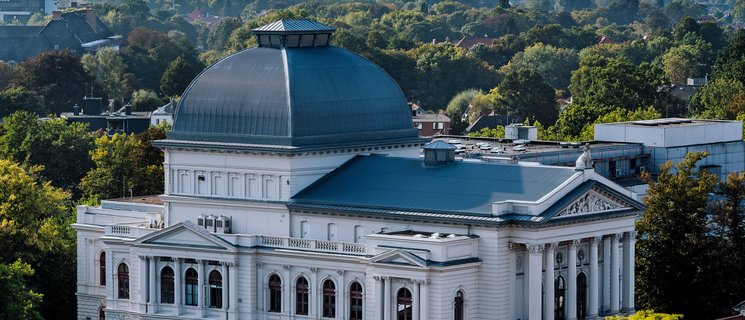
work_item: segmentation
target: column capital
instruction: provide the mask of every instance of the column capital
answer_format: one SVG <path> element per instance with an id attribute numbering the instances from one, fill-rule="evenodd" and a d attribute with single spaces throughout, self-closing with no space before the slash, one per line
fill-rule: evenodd
<path id="1" fill-rule="evenodd" d="M 148 258 L 148 256 L 144 255 L 138 255 L 138 258 L 141 260 L 147 260 Z"/>
<path id="2" fill-rule="evenodd" d="M 544 249 L 544 244 L 543 244 L 530 243 L 525 245 L 530 254 L 539 254 L 543 253 Z"/>
<path id="3" fill-rule="evenodd" d="M 179 259 L 181 258 L 175 257 L 170 257 L 173 261 L 174 262 L 179 262 Z"/>
<path id="4" fill-rule="evenodd" d="M 383 277 L 381 276 L 374 275 L 373 278 L 375 281 L 379 281 L 383 280 Z"/>
<path id="5" fill-rule="evenodd" d="M 580 244 L 581 240 L 575 239 L 573 240 L 571 240 L 569 244 L 569 248 L 571 249 L 575 248 Z"/>
<path id="6" fill-rule="evenodd" d="M 617 240 L 623 237 L 623 233 L 616 233 L 611 236 L 616 240 Z"/>
<path id="7" fill-rule="evenodd" d="M 290 265 L 284 265 L 282 266 L 284 270 L 288 270 L 290 269 Z M 318 268 L 311 268 L 311 271 L 316 272 L 312 270 L 316 269 Z"/>
<path id="8" fill-rule="evenodd" d="M 558 242 L 550 242 L 545 244 L 545 249 L 543 250 L 547 251 L 556 249 L 558 246 Z"/>
<path id="9" fill-rule="evenodd" d="M 590 243 L 593 245 L 598 245 L 601 241 L 602 243 L 602 236 L 595 236 L 590 238 Z"/>
<path id="10" fill-rule="evenodd" d="M 636 239 L 637 235 L 638 237 L 638 232 L 636 230 L 632 230 L 632 231 L 627 232 L 629 240 L 632 239 L 630 238 Z"/>
<path id="11" fill-rule="evenodd" d="M 232 267 L 233 266 L 233 262 L 223 261 L 219 263 L 223 266 L 230 267 Z"/>

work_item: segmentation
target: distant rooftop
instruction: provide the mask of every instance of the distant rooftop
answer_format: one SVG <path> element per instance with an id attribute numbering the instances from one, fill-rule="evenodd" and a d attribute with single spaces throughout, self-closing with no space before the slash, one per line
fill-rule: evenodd
<path id="1" fill-rule="evenodd" d="M 147 195 L 145 196 L 127 197 L 123 198 L 107 199 L 106 201 L 116 202 L 133 203 L 148 204 L 157 205 L 161 205 L 163 204 L 159 196 L 160 195 Z"/>
<path id="2" fill-rule="evenodd" d="M 595 140 L 610 142 L 631 142 L 642 143 L 646 146 L 655 147 L 675 147 L 717 143 L 742 140 L 742 125 L 741 121 L 671 118 L 599 124 L 595 124 Z"/>

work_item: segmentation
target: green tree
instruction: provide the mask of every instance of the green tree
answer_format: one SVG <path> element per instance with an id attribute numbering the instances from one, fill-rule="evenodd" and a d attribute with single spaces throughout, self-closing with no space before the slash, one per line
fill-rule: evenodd
<path id="1" fill-rule="evenodd" d="M 77 194 L 76 187 L 80 180 L 93 165 L 88 154 L 93 148 L 94 139 L 88 132 L 87 125 L 80 123 L 67 123 L 65 119 L 55 118 L 44 121 L 39 120 L 37 115 L 26 112 L 16 112 L 8 117 L 4 118 L 0 127 L 0 157 L 11 159 L 27 167 L 40 166 L 38 174 L 42 179 L 50 182 L 55 186 L 68 190 Z"/>
<path id="2" fill-rule="evenodd" d="M 10 83 L 14 76 L 14 74 L 13 67 L 9 64 L 1 60 L 0 61 L 0 90 L 2 90 L 6 88 Z"/>
<path id="3" fill-rule="evenodd" d="M 635 109 L 639 107 L 654 106 L 660 104 L 665 93 L 658 90 L 664 83 L 662 69 L 656 66 L 643 63 L 637 67 L 624 59 L 599 59 L 594 62 L 587 62 L 572 74 L 570 89 L 575 104 L 614 108 L 619 107 L 630 109 Z"/>
<path id="4" fill-rule="evenodd" d="M 88 91 L 88 85 L 91 81 L 84 69 L 79 58 L 68 50 L 44 52 L 27 60 L 20 64 L 14 83 L 34 91 L 44 99 L 44 104 L 48 113 L 58 114 L 72 110 L 73 105 L 80 102 L 83 94 Z"/>
<path id="5" fill-rule="evenodd" d="M 671 48 L 662 56 L 662 60 L 665 72 L 670 80 L 672 84 L 686 84 L 686 78 L 703 76 L 708 70 L 710 63 L 712 52 L 711 45 L 700 38 L 694 45 L 686 44 Z"/>
<path id="6" fill-rule="evenodd" d="M 460 92 L 454 96 L 448 104 L 444 114 L 451 119 L 451 132 L 455 134 L 460 134 L 465 131 L 469 124 L 468 122 L 463 120 L 469 109 L 470 102 L 475 96 L 480 94 L 480 91 L 476 89 L 469 89 Z"/>
<path id="7" fill-rule="evenodd" d="M 554 90 L 543 79 L 537 72 L 529 69 L 520 69 L 506 75 L 504 79 L 497 88 L 500 96 L 497 100 L 497 104 L 514 113 L 527 118 L 533 118 L 542 123 L 555 123 L 558 113 Z"/>
<path id="8" fill-rule="evenodd" d="M 657 313 L 652 310 L 638 310 L 634 315 L 626 316 L 620 316 L 606 317 L 605 320 L 682 320 L 684 315 L 678 314 L 673 314 Z"/>
<path id="9" fill-rule="evenodd" d="M 75 293 L 75 234 L 70 225 L 74 220 L 74 216 L 70 214 L 69 194 L 53 186 L 48 182 L 41 182 L 37 178 L 40 168 L 31 166 L 27 171 L 20 165 L 10 160 L 0 159 L 0 249 L 0 263 L 8 264 L 20 259 L 36 271 L 33 276 L 28 276 L 27 282 L 45 296 L 40 306 L 42 317 L 50 319 L 74 319 L 76 302 Z M 11 315 L 11 319 L 24 318 Z M 0 286 L 4 285 L 5 281 L 0 281 Z"/>
<path id="10" fill-rule="evenodd" d="M 197 74 L 196 73 L 193 68 L 186 63 L 183 58 L 179 56 L 177 59 L 170 63 L 168 67 L 163 74 L 160 83 L 160 90 L 167 96 L 174 96 L 181 95 Z"/>
<path id="11" fill-rule="evenodd" d="M 719 51 L 716 63 L 713 69 L 712 77 L 715 79 L 719 79 L 723 78 L 736 80 L 742 83 L 745 83 L 745 30 L 738 30 L 733 32 L 728 43 L 723 49 Z"/>
<path id="12" fill-rule="evenodd" d="M 43 319 L 37 309 L 42 299 L 42 295 L 31 290 L 26 283 L 25 278 L 32 276 L 34 272 L 30 265 L 24 263 L 20 260 L 17 260 L 11 264 L 0 263 L 0 290 L 5 293 L 0 297 L 0 319 L 4 320 L 25 319 Z"/>
<path id="13" fill-rule="evenodd" d="M 136 111 L 152 111 L 163 105 L 164 103 L 163 99 L 159 98 L 155 92 L 148 90 L 144 89 L 140 89 L 133 92 L 131 99 L 132 108 Z"/>
<path id="14" fill-rule="evenodd" d="M 110 98 L 118 99 L 124 96 L 122 82 L 124 77 L 126 66 L 118 51 L 112 48 L 103 48 L 94 55 L 88 54 L 83 55 L 81 59 L 83 66 L 90 76 L 100 83 Z"/>
<path id="15" fill-rule="evenodd" d="M 163 159 L 162 152 L 151 146 L 151 141 L 164 138 L 168 127 L 163 125 L 137 136 L 133 134 L 127 135 L 116 134 L 111 137 L 104 135 L 95 140 L 96 147 L 91 153 L 91 157 L 95 164 L 95 168 L 91 169 L 81 181 L 80 187 L 86 197 L 90 200 L 115 198 L 129 196 L 131 192 L 133 196 L 163 193 L 163 170 L 162 165 Z"/>
<path id="16" fill-rule="evenodd" d="M 716 119 L 735 119 L 739 113 L 745 110 L 739 110 L 737 104 L 733 104 L 736 100 L 738 94 L 745 92 L 745 85 L 736 80 L 721 78 L 710 82 L 695 92 L 693 96 L 689 99 L 689 108 L 693 114 L 698 114 L 701 118 Z"/>
<path id="17" fill-rule="evenodd" d="M 17 111 L 26 111 L 40 115 L 44 115 L 44 109 L 41 103 L 41 100 L 38 95 L 34 92 L 21 87 L 10 87 L 5 90 L 0 92 L 0 117 L 5 117 Z"/>
<path id="18" fill-rule="evenodd" d="M 707 254 L 709 247 L 707 239 L 707 201 L 709 193 L 713 191 L 718 181 L 718 177 L 703 170 L 698 170 L 696 163 L 708 155 L 707 153 L 690 153 L 674 167 L 671 161 L 664 164 L 656 182 L 651 180 L 649 173 L 643 173 L 643 179 L 649 183 L 648 193 L 644 200 L 648 207 L 636 225 L 638 236 L 636 256 L 637 276 L 636 289 L 639 305 L 643 308 L 683 314 L 693 319 L 707 318 L 711 316 L 702 306 L 702 302 L 711 292 L 706 272 L 708 263 Z"/>
<path id="19" fill-rule="evenodd" d="M 565 89 L 568 87 L 572 71 L 578 68 L 579 59 L 576 51 L 569 49 L 559 48 L 539 43 L 525 49 L 525 50 L 516 54 L 509 63 L 501 68 L 501 72 L 508 73 L 513 70 L 521 68 L 526 68 L 535 70 L 549 85 L 556 89 Z"/>
<path id="20" fill-rule="evenodd" d="M 229 17 L 224 19 L 221 19 L 217 25 L 209 30 L 207 41 L 208 49 L 220 51 L 225 50 L 227 44 L 229 39 L 232 32 L 237 29 L 242 25 L 242 21 L 238 18 L 233 18 Z"/>
<path id="21" fill-rule="evenodd" d="M 593 123 L 589 123 L 585 125 L 579 137 L 568 139 L 575 141 L 589 141 L 594 140 L 594 125 L 596 124 L 620 122 L 657 119 L 661 118 L 661 114 L 652 107 L 640 108 L 636 110 L 629 110 L 621 108 L 617 108 L 609 112 L 601 113 Z"/>

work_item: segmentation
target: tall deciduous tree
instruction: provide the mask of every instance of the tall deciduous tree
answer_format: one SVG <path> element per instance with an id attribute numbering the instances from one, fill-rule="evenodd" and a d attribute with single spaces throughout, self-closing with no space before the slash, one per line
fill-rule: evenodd
<path id="1" fill-rule="evenodd" d="M 19 66 L 16 78 L 14 80 L 16 84 L 32 90 L 44 98 L 44 103 L 47 112 L 57 114 L 72 110 L 73 105 L 80 102 L 92 80 L 88 76 L 81 63 L 80 59 L 67 50 L 51 51 L 42 53 L 25 61 Z"/>
<path id="2" fill-rule="evenodd" d="M 197 74 L 196 73 L 193 68 L 186 63 L 183 58 L 179 56 L 177 59 L 170 63 L 168 67 L 163 74 L 160 81 L 160 90 L 167 96 L 173 97 L 174 96 L 181 95 Z"/>
<path id="3" fill-rule="evenodd" d="M 501 68 L 503 72 L 508 73 L 513 70 L 524 68 L 532 69 L 539 73 L 544 80 L 555 89 L 566 89 L 569 84 L 572 71 L 578 68 L 578 64 L 579 60 L 577 52 L 571 49 L 557 48 L 553 46 L 539 43 L 525 49 L 525 50 L 516 54 L 509 63 Z"/>
<path id="4" fill-rule="evenodd" d="M 6 320 L 17 319 L 41 320 L 42 318 L 38 310 L 38 306 L 41 301 L 42 295 L 37 293 L 30 289 L 26 283 L 25 278 L 33 275 L 33 269 L 27 264 L 18 260 L 12 263 L 0 263 L 0 289 L 4 293 L 0 298 L 0 319 Z"/>
<path id="5" fill-rule="evenodd" d="M 735 119 L 740 112 L 745 111 L 745 106 L 738 106 L 738 99 L 737 101 L 738 94 L 745 92 L 745 85 L 736 80 L 724 78 L 719 78 L 708 83 L 697 91 L 689 100 L 689 110 L 703 118 L 714 119 Z"/>
<path id="6" fill-rule="evenodd" d="M 718 177 L 703 170 L 698 170 L 696 163 L 708 155 L 705 153 L 689 153 L 684 160 L 675 166 L 670 162 L 663 165 L 657 181 L 652 181 L 649 173 L 644 173 L 643 177 L 650 185 L 645 201 L 647 208 L 636 226 L 639 238 L 636 254 L 637 280 L 636 291 L 641 308 L 658 310 L 664 312 L 683 313 L 687 318 L 698 319 L 709 318 L 706 308 L 702 308 L 702 302 L 711 292 L 706 271 L 708 246 L 707 233 L 707 202 L 709 193 L 713 191 L 718 181 Z"/>
<path id="7" fill-rule="evenodd" d="M 106 92 L 109 97 L 116 99 L 123 97 L 124 93 L 122 83 L 124 77 L 126 66 L 118 51 L 112 48 L 103 48 L 94 55 L 89 54 L 85 54 L 81 59 L 84 67 L 89 74 L 99 82 Z"/>
<path id="8" fill-rule="evenodd" d="M 44 115 L 44 109 L 41 103 L 40 97 L 34 92 L 22 87 L 10 87 L 0 92 L 0 117 L 5 117 L 16 111 L 26 111 L 34 113 L 38 115 Z"/>
<path id="9" fill-rule="evenodd" d="M 0 263 L 13 263 L 19 259 L 28 264 L 36 271 L 34 275 L 27 278 L 27 284 L 36 288 L 45 297 L 40 306 L 41 315 L 49 319 L 70 319 L 75 317 L 75 235 L 70 225 L 74 220 L 74 216 L 70 214 L 69 194 L 53 186 L 49 183 L 40 181 L 36 178 L 40 170 L 37 166 L 26 169 L 10 160 L 0 159 L 0 249 Z M 9 319 L 22 319 L 26 317 L 14 317 Z M 0 287 L 5 282 L 0 281 Z"/>
<path id="10" fill-rule="evenodd" d="M 535 71 L 528 69 L 521 69 L 507 74 L 502 82 L 497 88 L 500 97 L 497 101 L 497 105 L 500 105 L 512 112 L 526 118 L 534 118 L 542 123 L 554 123 L 558 115 L 557 105 L 553 88 L 544 82 L 543 78 Z"/>
<path id="11" fill-rule="evenodd" d="M 88 155 L 94 146 L 94 140 L 92 135 L 88 133 L 87 126 L 81 123 L 67 123 L 64 119 L 56 118 L 45 121 L 40 121 L 37 115 L 26 112 L 17 112 L 3 119 L 0 129 L 0 157 L 11 159 L 26 166 L 44 166 L 38 173 L 44 180 L 49 181 L 55 186 L 68 190 L 77 194 L 76 188 L 79 181 L 93 165 Z"/>

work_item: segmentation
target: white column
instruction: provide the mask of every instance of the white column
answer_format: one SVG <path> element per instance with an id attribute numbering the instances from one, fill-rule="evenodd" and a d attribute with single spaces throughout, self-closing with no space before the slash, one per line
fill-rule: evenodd
<path id="1" fill-rule="evenodd" d="M 610 283 L 611 275 L 610 277 L 611 263 L 611 236 L 607 236 L 603 238 L 603 278 L 602 287 L 603 291 L 602 310 L 603 315 L 607 315 L 610 310 Z"/>
<path id="2" fill-rule="evenodd" d="M 230 281 L 231 280 L 230 276 L 229 269 L 233 269 L 229 266 L 229 262 L 222 262 L 221 265 L 222 268 L 221 273 L 223 278 L 222 287 L 222 310 L 226 312 L 230 304 L 229 298 L 230 300 L 229 290 L 231 290 Z"/>
<path id="3" fill-rule="evenodd" d="M 420 298 L 419 281 L 417 280 L 413 280 L 412 283 L 413 288 L 412 297 L 412 319 L 415 320 L 420 320 L 420 309 L 422 305 L 421 302 Z"/>
<path id="4" fill-rule="evenodd" d="M 236 263 L 231 263 L 228 270 L 228 281 L 229 307 L 228 311 L 230 315 L 228 319 L 237 319 L 238 306 L 237 281 L 237 269 L 238 267 Z"/>
<path id="5" fill-rule="evenodd" d="M 147 288 L 147 256 L 139 256 L 140 261 L 139 284 L 138 292 L 140 296 L 140 312 L 144 313 L 146 312 L 147 296 L 148 292 L 146 288 Z M 136 291 L 131 289 L 134 287 L 130 283 L 130 298 L 134 298 L 133 293 Z M 116 291 L 114 295 L 119 295 Z"/>
<path id="6" fill-rule="evenodd" d="M 383 281 L 382 277 L 377 276 L 373 276 L 375 288 L 375 295 L 377 298 L 369 300 L 365 299 L 365 303 L 368 303 L 368 301 L 376 305 L 373 306 L 374 312 L 374 319 L 379 319 L 379 320 L 383 318 L 381 311 L 383 307 L 384 295 L 383 290 Z"/>
<path id="7" fill-rule="evenodd" d="M 541 318 L 542 294 L 541 282 L 542 268 L 543 250 L 544 244 L 527 244 L 528 253 L 527 268 L 527 274 L 528 306 L 528 320 L 540 320 Z"/>
<path id="8" fill-rule="evenodd" d="M 197 264 L 198 284 L 198 288 L 197 293 L 198 291 L 197 300 L 197 307 L 202 308 L 203 306 L 204 294 L 203 289 L 204 283 L 203 278 L 205 277 L 204 273 L 205 269 L 203 265 L 205 261 L 203 260 L 196 260 Z"/>
<path id="9" fill-rule="evenodd" d="M 155 304 L 157 303 L 156 294 L 156 281 L 157 277 L 156 272 L 156 258 L 153 256 L 148 257 L 149 263 L 149 272 L 148 276 L 149 286 L 149 295 L 148 293 L 149 298 L 148 300 L 151 305 L 148 309 L 149 313 L 155 313 Z"/>
<path id="10" fill-rule="evenodd" d="M 588 318 L 592 319 L 598 316 L 599 287 L 598 282 L 598 246 L 601 240 L 601 237 L 595 237 L 590 239 L 590 264 L 589 287 L 589 299 Z"/>
<path id="11" fill-rule="evenodd" d="M 183 290 L 181 285 L 183 280 L 183 276 L 181 269 L 181 263 L 179 257 L 172 257 L 174 264 L 174 303 L 177 309 L 177 315 L 179 315 L 183 304 L 182 297 L 182 290 Z"/>
<path id="12" fill-rule="evenodd" d="M 320 296 L 322 297 L 322 290 L 321 285 L 317 283 L 317 273 L 318 269 L 312 266 L 310 275 L 309 294 L 309 317 L 322 314 L 322 310 L 320 306 L 322 302 L 322 298 L 317 298 Z M 289 308 L 292 310 L 292 307 Z M 289 302 L 289 298 L 287 301 Z"/>
<path id="13" fill-rule="evenodd" d="M 634 283 L 635 279 L 634 275 L 635 269 L 635 252 L 636 232 L 632 231 L 627 233 L 624 239 L 624 246 L 623 250 L 624 256 L 624 273 L 623 277 L 624 281 L 623 286 L 624 291 L 623 300 L 623 312 L 633 312 L 635 308 L 634 301 Z"/>
<path id="14" fill-rule="evenodd" d="M 282 294 L 281 313 L 286 314 L 291 314 L 293 307 L 290 302 L 293 293 L 291 289 L 295 286 L 292 282 L 289 265 L 283 265 L 283 287 L 281 292 Z M 318 292 L 317 289 L 318 286 L 314 278 L 314 282 L 310 284 L 311 289 L 316 288 L 316 292 Z M 308 302 L 312 304 L 313 298 L 313 294 L 308 297 L 312 300 Z"/>
<path id="15" fill-rule="evenodd" d="M 386 320 L 391 320 L 392 310 L 391 305 L 392 289 L 391 282 L 391 278 L 389 277 L 385 277 L 384 280 L 384 297 L 383 301 L 384 307 L 384 315 L 383 319 Z"/>
<path id="16" fill-rule="evenodd" d="M 420 297 L 422 308 L 420 311 L 420 315 L 421 319 L 426 320 L 430 319 L 429 318 L 428 313 L 429 315 L 429 294 L 428 285 L 429 285 L 427 280 L 423 280 L 420 284 Z"/>
<path id="17" fill-rule="evenodd" d="M 556 246 L 556 243 L 548 243 L 545 248 L 545 256 L 544 287 L 544 296 L 545 294 L 544 306 L 543 319 L 550 320 L 554 320 L 554 302 L 555 298 L 554 293 L 555 293 L 554 282 L 554 265 L 555 255 L 554 250 Z"/>
<path id="18" fill-rule="evenodd" d="M 567 284 L 568 284 L 566 299 L 567 318 L 570 320 L 575 320 L 577 316 L 577 281 L 576 283 L 577 275 L 577 255 L 576 248 L 580 241 L 578 240 L 572 240 L 569 245 L 568 256 Z"/>
<path id="19" fill-rule="evenodd" d="M 611 266 L 610 295 L 610 314 L 616 314 L 620 312 L 619 304 L 620 300 L 619 293 L 619 251 L 618 242 L 622 234 L 614 234 L 611 239 Z"/>

